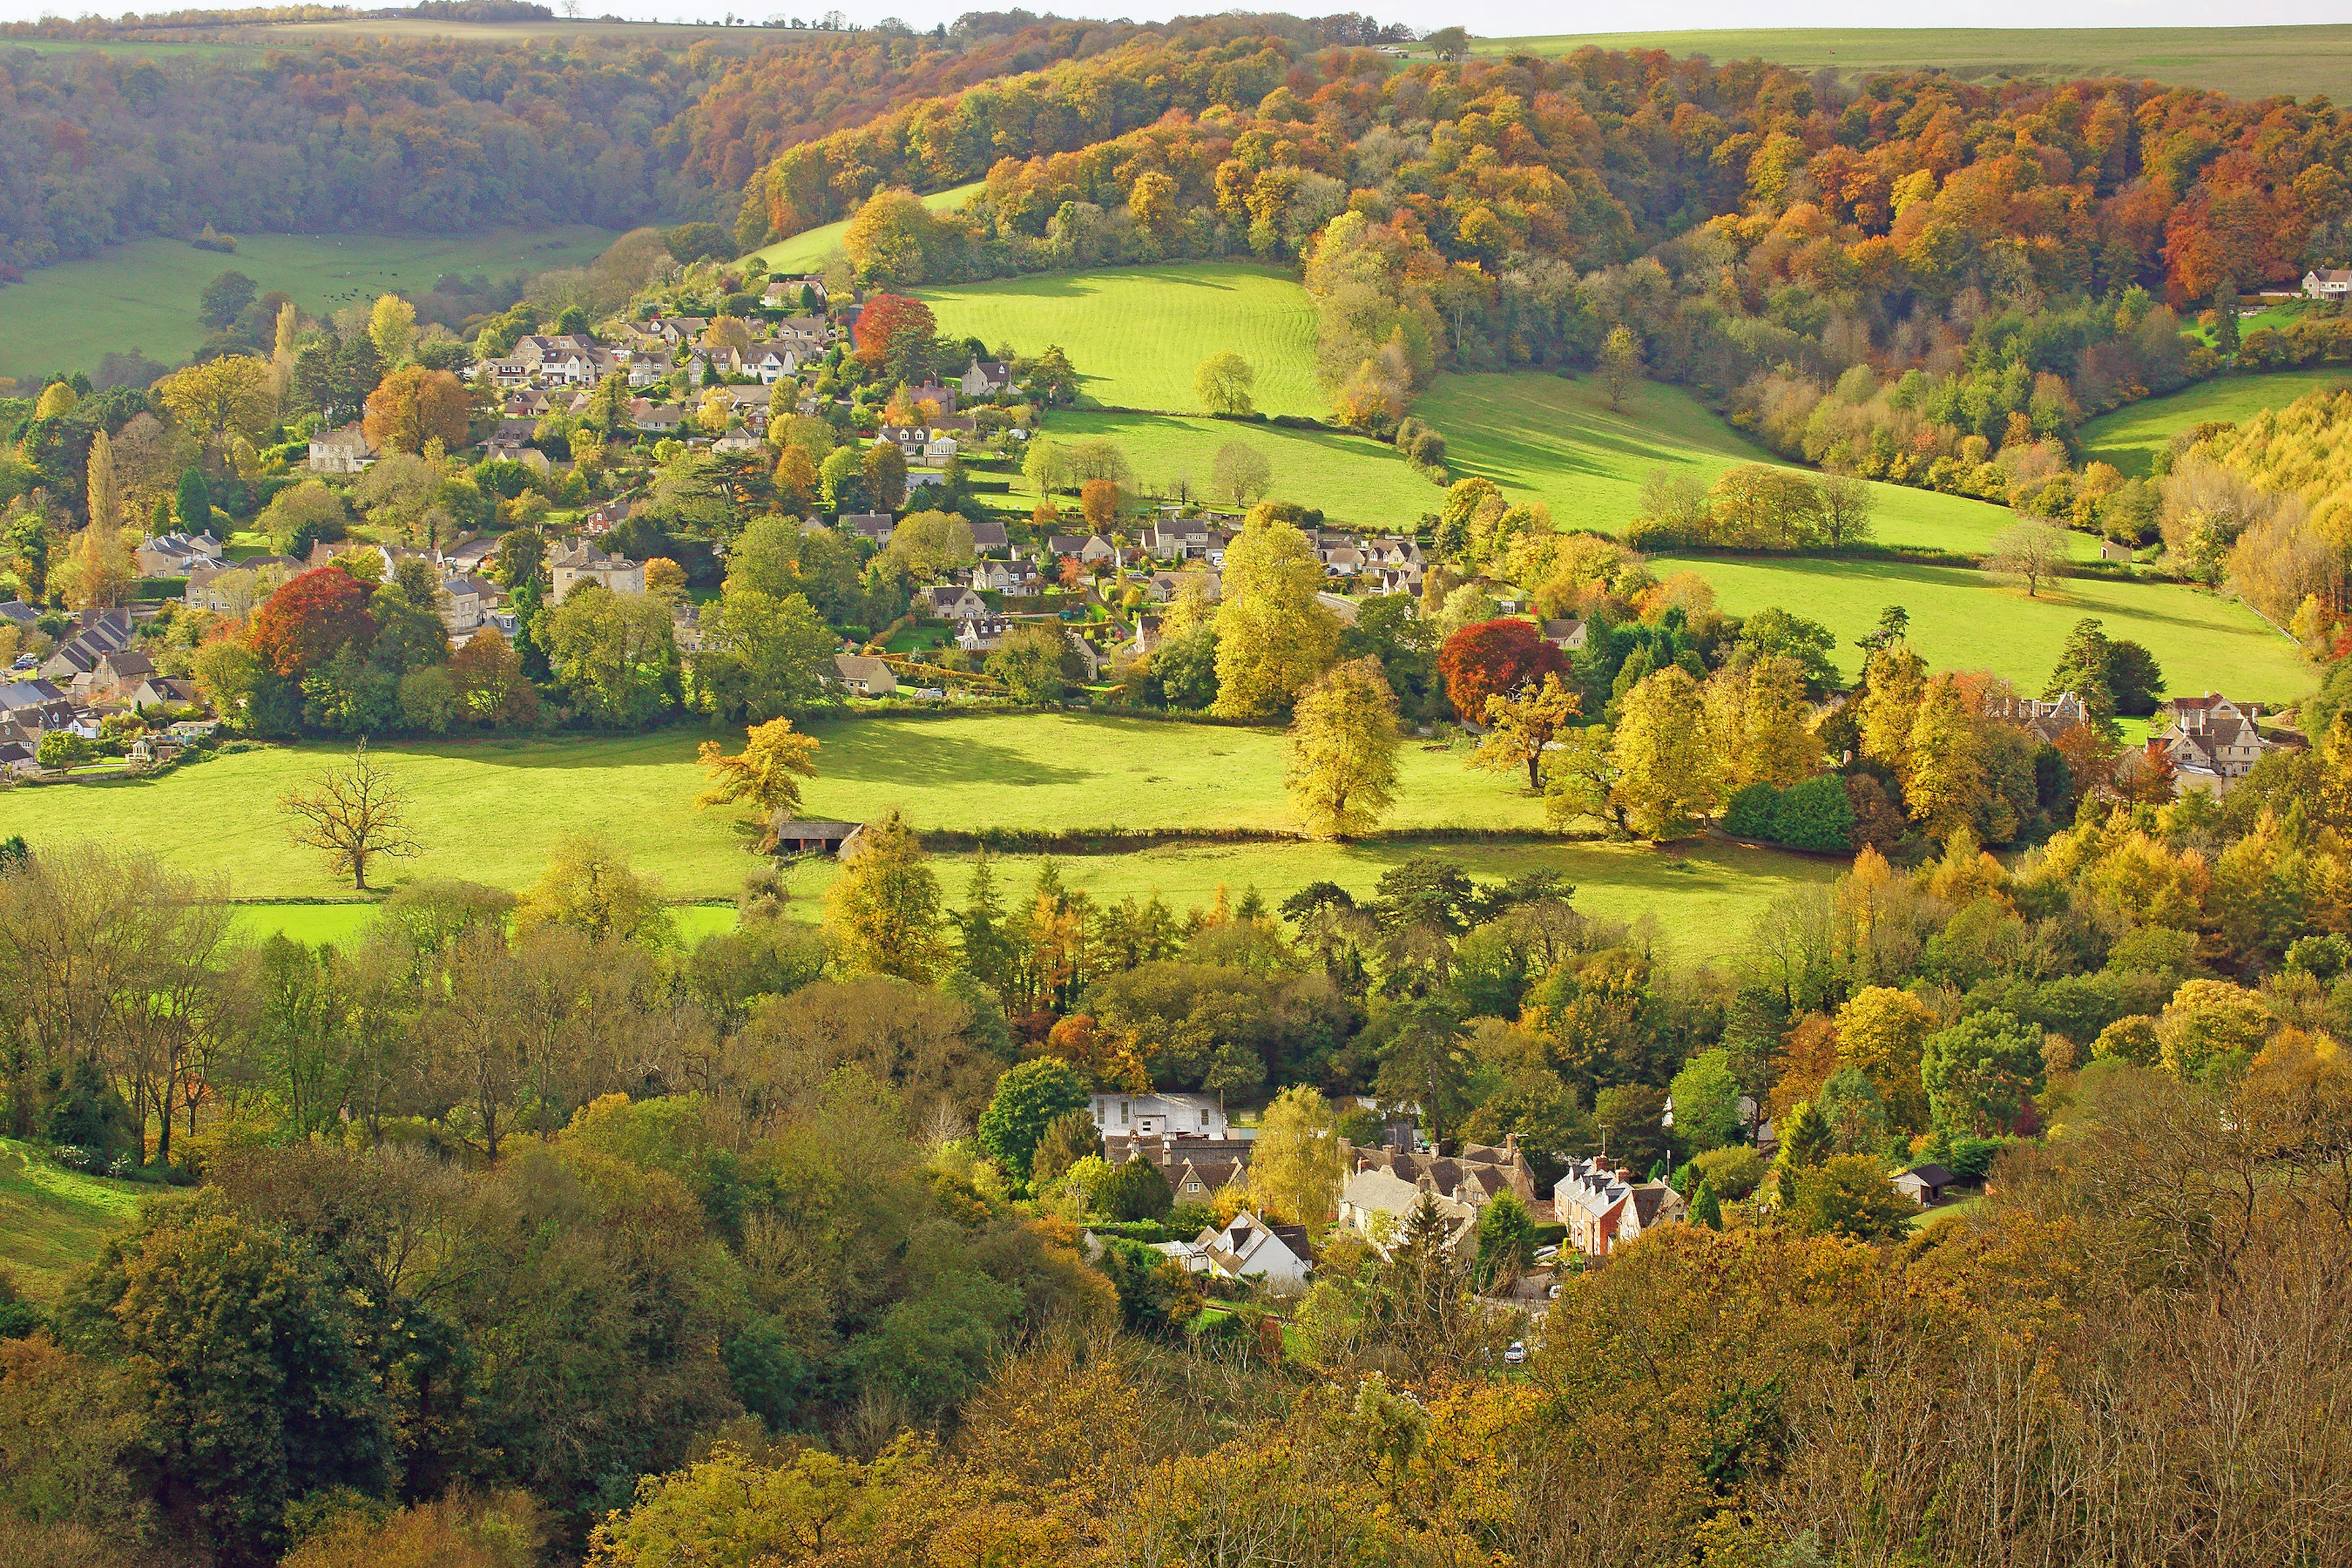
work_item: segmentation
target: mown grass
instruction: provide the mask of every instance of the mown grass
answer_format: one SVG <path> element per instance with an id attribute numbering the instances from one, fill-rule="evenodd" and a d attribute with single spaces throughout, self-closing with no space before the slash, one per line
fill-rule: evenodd
<path id="1" fill-rule="evenodd" d="M 751 253 L 762 258 L 773 272 L 809 271 L 822 267 L 834 250 L 840 248 L 850 220 L 843 219 L 791 236 Z M 961 206 L 967 198 L 981 188 L 980 181 L 922 196 L 923 203 L 937 210 L 949 210 Z"/>
<path id="2" fill-rule="evenodd" d="M 2220 378 L 2126 405 L 2085 423 L 2081 431 L 2084 461 L 2107 461 L 2127 477 L 2147 477 L 2156 456 L 2180 432 L 2207 422 L 2239 422 L 2266 408 L 2283 406 L 2314 391 L 2352 384 L 2352 375 L 2341 369 L 2306 369 Z"/>
<path id="3" fill-rule="evenodd" d="M 2278 94 L 2340 93 L 2352 60 L 2352 26 L 1979 28 L 1782 27 L 1585 34 L 1477 39 L 1475 53 L 1559 56 L 1590 45 L 1608 49 L 1664 49 L 1676 56 L 1705 55 L 1721 63 L 1757 58 L 1806 71 L 1827 67 L 1850 79 L 1876 71 L 1941 70 L 1968 80 L 2119 76 L 2205 88 L 2245 99 Z"/>
<path id="4" fill-rule="evenodd" d="M 1321 509 L 1331 524 L 1366 529 L 1410 529 L 1442 504 L 1444 490 L 1411 468 L 1392 448 L 1367 437 L 1324 430 L 1293 429 L 1199 416 L 1078 410 L 1049 416 L 1045 433 L 1059 440 L 1105 436 L 1120 445 L 1146 492 L 1163 492 L 1182 474 L 1203 499 L 1228 505 L 1231 499 L 1208 494 L 1216 451 L 1232 441 L 1258 449 L 1272 464 L 1270 497 Z M 1026 497 L 1025 482 L 1015 481 L 1018 491 Z"/>
<path id="5" fill-rule="evenodd" d="M 1316 377 L 1316 310 L 1304 288 L 1286 270 L 1245 264 L 1192 263 L 1026 277 L 922 291 L 946 336 L 976 336 L 993 348 L 1005 343 L 1028 353 L 1058 342 L 1079 374 L 1083 404 L 1185 413 L 1200 411 L 1192 377 L 1201 359 L 1222 349 L 1238 352 L 1256 372 L 1255 404 L 1265 414 L 1323 416 L 1329 405 Z"/>
<path id="6" fill-rule="evenodd" d="M 1641 488 L 1650 473 L 1663 468 L 1710 483 L 1727 468 L 1752 461 L 1793 468 L 1743 436 L 1680 387 L 1646 381 L 1635 385 L 1612 411 L 1601 384 L 1593 378 L 1516 373 L 1442 375 L 1415 409 L 1447 437 L 1449 464 L 1458 475 L 1488 478 L 1512 496 L 1549 503 L 1559 526 L 1622 532 L 1638 514 Z M 1900 486 L 1874 483 L 1875 539 L 1892 546 L 1982 553 L 1998 533 L 2017 521 L 2007 509 L 1973 500 Z M 2085 534 L 2073 542 L 2079 558 L 2094 555 L 2096 542 Z"/>
<path id="7" fill-rule="evenodd" d="M 66 262 L 27 273 L 24 282 L 0 289 L 0 374 L 24 378 L 57 370 L 94 369 L 105 353 L 140 350 L 167 365 L 185 359 L 209 334 L 198 318 L 198 298 L 205 286 L 225 271 L 242 271 L 264 291 L 281 289 L 307 311 L 322 312 L 393 290 L 423 294 L 445 272 L 505 277 L 583 264 L 611 242 L 609 231 L 571 226 L 531 230 L 511 229 L 465 237 L 411 235 L 241 235 L 235 255 L 205 251 L 178 240 L 151 239 L 118 247 L 93 259 Z"/>
<path id="8" fill-rule="evenodd" d="M 1661 558 L 1657 570 L 1694 569 L 1715 585 L 1722 607 L 1742 616 L 1771 605 L 1819 620 L 1838 635 L 1838 662 L 1850 674 L 1859 671 L 1862 656 L 1853 640 L 1872 628 L 1884 607 L 1898 604 L 1910 612 L 1910 639 L 1937 669 L 1988 669 L 2038 695 L 2073 625 L 2085 616 L 2102 618 L 2108 636 L 2140 640 L 2158 658 L 2171 693 L 2191 694 L 2212 690 L 2273 704 L 2300 700 L 2315 683 L 2294 645 L 2238 603 L 2183 586 L 2085 575 L 2060 580 L 2032 597 L 1969 569 L 1822 559 Z"/>
<path id="9" fill-rule="evenodd" d="M 93 1258 L 109 1236 L 133 1219 L 141 1198 L 158 1190 L 75 1173 L 50 1163 L 43 1152 L 15 1140 L 0 1139 L 0 1260 L 27 1299 L 42 1304 L 54 1303 L 71 1272 Z"/>
<path id="10" fill-rule="evenodd" d="M 1278 730 L 1188 725 L 1072 714 L 976 716 L 939 721 L 833 720 L 809 725 L 823 744 L 803 807 L 809 817 L 866 820 L 897 806 L 919 828 L 1034 830 L 1283 828 L 1292 821 L 1281 784 L 1284 745 Z M 371 752 L 410 797 L 409 819 L 425 851 L 413 859 L 379 862 L 371 880 L 386 887 L 409 879 L 459 878 L 520 889 L 539 878 L 551 846 L 566 833 L 585 833 L 622 845 L 677 899 L 732 897 L 749 867 L 736 815 L 694 806 L 704 775 L 694 759 L 706 731 L 680 729 L 646 736 L 383 746 Z M 241 899 L 318 898 L 344 894 L 317 854 L 291 846 L 276 801 L 347 755 L 340 747 L 308 745 L 255 750 L 136 782 L 21 788 L 0 796 L 0 837 L 20 832 L 37 845 L 115 837 L 154 847 L 153 821 L 204 822 L 205 833 L 170 836 L 158 851 L 174 868 L 226 877 L 227 896 Z M 1541 827 L 1541 805 L 1509 779 L 1465 769 L 1457 752 L 1407 748 L 1392 829 Z"/>

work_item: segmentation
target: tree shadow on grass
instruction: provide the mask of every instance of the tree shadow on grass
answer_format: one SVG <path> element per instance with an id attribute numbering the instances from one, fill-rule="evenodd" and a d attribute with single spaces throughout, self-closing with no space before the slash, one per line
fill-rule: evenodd
<path id="1" fill-rule="evenodd" d="M 833 784 L 923 788 L 954 785 L 1042 787 L 1082 783 L 1094 775 L 1087 768 L 1056 763 L 1014 747 L 939 731 L 922 723 L 873 723 L 822 738 L 817 761 L 820 778 Z"/>

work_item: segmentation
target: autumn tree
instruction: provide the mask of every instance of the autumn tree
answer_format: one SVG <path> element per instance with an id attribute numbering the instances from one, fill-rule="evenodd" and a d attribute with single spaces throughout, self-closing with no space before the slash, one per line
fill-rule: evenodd
<path id="1" fill-rule="evenodd" d="M 801 808 L 801 778 L 816 776 L 813 757 L 820 743 L 813 737 L 796 732 L 789 718 L 778 718 L 749 728 L 742 752 L 730 757 L 718 742 L 703 742 L 698 758 L 711 779 L 710 785 L 698 795 L 697 804 L 707 808 L 747 802 L 762 816 L 762 828 L 753 847 L 755 853 L 771 853 L 777 842 L 777 823 Z"/>
<path id="2" fill-rule="evenodd" d="M 884 440 L 866 447 L 857 463 L 870 504 L 879 510 L 895 511 L 906 502 L 908 466 L 904 454 L 895 442 Z"/>
<path id="3" fill-rule="evenodd" d="M 1600 355 L 1600 371 L 1612 411 L 1620 410 L 1625 395 L 1642 376 L 1643 356 L 1640 342 L 1629 326 L 1621 324 L 1611 330 L 1603 342 Z"/>
<path id="4" fill-rule="evenodd" d="M 1394 800 L 1398 736 L 1395 701 L 1376 657 L 1369 656 L 1337 665 L 1300 697 L 1288 734 L 1285 784 L 1295 807 L 1316 837 L 1346 838 L 1370 830 Z"/>
<path id="5" fill-rule="evenodd" d="M 1569 665 L 1559 650 L 1545 641 L 1533 623 L 1506 617 L 1464 626 L 1448 637 L 1439 651 L 1439 673 L 1457 716 L 1468 723 L 1485 720 L 1489 697 L 1513 694 L 1549 677 L 1566 677 Z"/>
<path id="6" fill-rule="evenodd" d="M 414 305 L 397 294 L 384 293 L 374 301 L 370 312 L 367 332 L 383 367 L 397 367 L 406 361 L 415 346 L 416 313 Z"/>
<path id="7" fill-rule="evenodd" d="M 1927 1100 L 1920 1070 L 1924 1043 L 1935 1027 L 1935 1018 L 1923 1003 L 1906 992 L 1885 986 L 1872 986 L 1856 993 L 1840 1010 L 1835 1018 L 1838 1062 L 1863 1072 L 1885 1103 L 1891 1122 L 1899 1131 L 1918 1131 L 1927 1126 Z"/>
<path id="8" fill-rule="evenodd" d="M 1242 355 L 1231 350 L 1221 350 L 1202 358 L 1195 372 L 1194 385 L 1202 407 L 1213 415 L 1246 416 L 1254 412 L 1255 370 Z"/>
<path id="9" fill-rule="evenodd" d="M 370 755 L 362 739 L 349 767 L 326 769 L 309 790 L 289 791 L 278 803 L 280 812 L 296 820 L 289 835 L 295 844 L 322 851 L 338 875 L 350 875 L 356 891 L 368 891 L 366 877 L 369 865 L 377 856 L 409 857 L 422 852 L 422 843 L 410 832 L 406 820 L 407 797 Z"/>
<path id="10" fill-rule="evenodd" d="M 826 930 L 847 972 L 883 974 L 928 984 L 943 959 L 939 884 L 916 833 L 895 808 L 866 825 L 842 858 L 841 871 L 825 892 Z"/>
<path id="11" fill-rule="evenodd" d="M 779 501 L 794 514 L 804 514 L 816 509 L 823 498 L 820 479 L 815 462 L 809 452 L 801 446 L 789 446 L 782 452 L 775 468 L 773 480 Z"/>
<path id="12" fill-rule="evenodd" d="M 536 721 L 540 707 L 539 695 L 522 669 L 521 660 L 505 637 L 494 626 L 478 628 L 464 646 L 454 652 L 446 668 L 457 697 L 467 717 L 474 722 L 506 729 L 525 728 Z"/>
<path id="13" fill-rule="evenodd" d="M 1542 790 L 1541 765 L 1547 746 L 1580 713 L 1580 699 L 1562 684 L 1558 674 L 1546 674 L 1538 686 L 1524 687 L 1513 693 L 1495 693 L 1486 698 L 1486 717 L 1487 731 L 1471 758 L 1471 766 L 1499 773 L 1512 773 L 1524 766 L 1531 792 Z"/>
<path id="14" fill-rule="evenodd" d="M 381 452 L 421 453 L 436 439 L 447 450 L 462 447 L 467 443 L 470 400 L 466 390 L 451 372 L 408 365 L 389 374 L 367 397 L 362 426 L 370 443 Z"/>
<path id="15" fill-rule="evenodd" d="M 1272 481 L 1272 461 L 1259 449 L 1241 441 L 1229 441 L 1219 447 L 1212 460 L 1211 481 L 1213 492 L 1227 499 L 1234 506 L 1247 506 L 1265 495 Z"/>
<path id="16" fill-rule="evenodd" d="M 372 641 L 375 630 L 368 613 L 369 589 L 348 574 L 330 566 L 304 573 L 278 588 L 254 616 L 248 637 L 249 645 L 268 668 L 278 676 L 296 679 L 323 667 L 346 647 Z"/>
<path id="17" fill-rule="evenodd" d="M 1773 656 L 1727 668 L 1709 677 L 1702 692 L 1706 726 L 1722 788 L 1727 795 L 1758 781 L 1786 789 L 1820 769 L 1822 747 L 1812 730 L 1802 668 L 1793 658 Z"/>
<path id="18" fill-rule="evenodd" d="M 162 379 L 152 393 L 174 419 L 194 432 L 215 451 L 226 451 L 236 441 L 254 441 L 266 432 L 276 413 L 269 387 L 269 367 L 263 360 L 248 355 L 226 355 L 218 359 L 197 363 Z"/>
<path id="19" fill-rule="evenodd" d="M 2038 520 L 2026 520 L 2014 524 L 1997 536 L 1983 562 L 1984 570 L 1998 577 L 2024 584 L 2031 598 L 2036 596 L 2041 584 L 2063 574 L 2071 557 L 2067 531 Z"/>
<path id="20" fill-rule="evenodd" d="M 111 608 L 126 602 L 137 575 L 136 563 L 123 532 L 123 503 L 115 470 L 112 444 L 102 427 L 93 434 L 87 467 L 88 522 L 78 535 L 64 564 L 53 574 L 68 609 Z"/>
<path id="21" fill-rule="evenodd" d="M 1252 1200 L 1263 1210 L 1318 1231 L 1335 1215 L 1339 1192 L 1346 1177 L 1345 1152 L 1333 1109 L 1319 1090 L 1303 1084 L 1283 1089 L 1262 1114 L 1247 1175 Z"/>
<path id="22" fill-rule="evenodd" d="M 1218 692 L 1214 710 L 1222 716 L 1259 717 L 1280 712 L 1330 666 L 1339 638 L 1337 619 L 1315 599 L 1326 582 L 1323 568 L 1303 533 L 1257 507 L 1228 547 L 1223 562 L 1223 603 L 1217 616 Z"/>
<path id="23" fill-rule="evenodd" d="M 874 370 L 888 365 L 896 368 L 912 353 L 927 346 L 937 335 L 937 321 L 929 306 L 918 300 L 887 292 L 878 292 L 869 297 L 854 327 L 856 353 L 860 363 Z"/>
<path id="24" fill-rule="evenodd" d="M 1080 488 L 1080 510 L 1090 528 L 1098 533 L 1108 531 L 1117 521 L 1121 502 L 1121 488 L 1116 481 L 1107 479 L 1088 479 Z"/>
<path id="25" fill-rule="evenodd" d="M 1625 809 L 1632 828 L 1655 841 L 1691 837 L 1698 830 L 1697 819 L 1718 810 L 1724 797 L 1716 760 L 1707 741 L 1703 701 L 1696 683 L 1678 666 L 1668 666 L 1643 678 L 1625 694 L 1613 736 L 1612 757 L 1620 775 L 1612 797 Z"/>

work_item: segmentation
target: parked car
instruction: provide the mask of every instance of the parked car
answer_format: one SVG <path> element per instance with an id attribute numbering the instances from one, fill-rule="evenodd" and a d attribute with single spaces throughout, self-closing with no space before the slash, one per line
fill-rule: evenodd
<path id="1" fill-rule="evenodd" d="M 1509 1345 L 1505 1353 L 1506 1363 L 1516 1365 L 1524 1363 L 1527 1358 L 1527 1352 L 1523 1342 L 1515 1341 Z"/>

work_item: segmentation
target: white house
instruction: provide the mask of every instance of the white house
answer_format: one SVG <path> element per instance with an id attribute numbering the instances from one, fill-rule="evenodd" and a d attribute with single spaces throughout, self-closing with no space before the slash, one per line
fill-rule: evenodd
<path id="1" fill-rule="evenodd" d="M 1103 1091 L 1091 1096 L 1091 1113 L 1097 1131 L 1106 1136 L 1127 1134 L 1194 1135 L 1222 1139 L 1230 1136 L 1230 1123 L 1218 1098 L 1202 1094 Z"/>
<path id="2" fill-rule="evenodd" d="M 2352 268 L 2320 268 L 2307 272 L 2303 281 L 2303 291 L 2307 298 L 2326 300 L 2343 300 L 2352 292 Z"/>
<path id="3" fill-rule="evenodd" d="M 1262 1279 L 1277 1294 L 1295 1294 L 1305 1290 L 1312 1266 L 1311 1253 L 1304 1227 L 1269 1225 L 1259 1215 L 1244 1211 L 1221 1230 L 1213 1226 L 1203 1230 L 1192 1245 L 1212 1275 L 1234 1279 Z"/>
<path id="4" fill-rule="evenodd" d="M 309 466 L 311 472 L 351 475 L 362 472 L 374 462 L 375 455 L 361 426 L 353 424 L 314 436 L 309 445 Z"/>
<path id="5" fill-rule="evenodd" d="M 644 593 L 646 588 L 644 565 L 583 542 L 551 555 L 549 561 L 554 600 L 560 604 L 574 586 L 583 582 L 596 582 L 614 593 Z"/>

